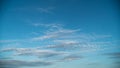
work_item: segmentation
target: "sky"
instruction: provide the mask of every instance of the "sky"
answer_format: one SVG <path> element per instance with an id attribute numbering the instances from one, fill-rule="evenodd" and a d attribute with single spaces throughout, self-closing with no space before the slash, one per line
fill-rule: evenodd
<path id="1" fill-rule="evenodd" d="M 1 0 L 0 3 L 0 68 L 119 68 L 120 62 L 120 49 L 119 24 L 120 26 L 119 19 L 119 7 L 118 0 L 5 0 Z"/>

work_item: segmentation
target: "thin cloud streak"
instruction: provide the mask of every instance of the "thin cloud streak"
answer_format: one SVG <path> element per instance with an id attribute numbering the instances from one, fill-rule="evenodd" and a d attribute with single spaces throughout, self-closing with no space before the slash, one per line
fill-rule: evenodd
<path id="1" fill-rule="evenodd" d="M 14 68 L 18 67 L 16 68 L 27 67 L 32 67 L 45 66 L 52 65 L 53 63 L 52 62 L 38 61 L 29 61 L 15 60 L 0 60 L 0 67 L 5 68 Z"/>

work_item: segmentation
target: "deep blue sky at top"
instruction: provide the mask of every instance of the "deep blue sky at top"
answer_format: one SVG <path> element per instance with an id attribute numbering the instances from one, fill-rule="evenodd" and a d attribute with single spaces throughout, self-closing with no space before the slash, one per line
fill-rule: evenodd
<path id="1" fill-rule="evenodd" d="M 33 30 L 41 30 L 43 29 L 32 28 L 32 26 L 27 23 L 47 23 L 45 24 L 52 23 L 60 23 L 66 25 L 66 28 L 78 29 L 79 28 L 86 32 L 93 32 L 103 34 L 101 33 L 114 35 L 114 37 L 118 38 L 119 32 L 118 34 L 119 24 L 118 7 L 117 0 L 58 0 L 60 1 L 56 0 L 5 0 L 3 3 L 2 8 L 1 16 L 1 33 L 2 31 L 1 35 L 3 39 L 12 39 L 23 38 L 29 34 L 26 33 L 30 33 Z M 39 13 L 41 12 L 34 9 L 37 8 L 49 8 L 47 7 L 51 7 L 54 9 L 50 10 L 53 13 Z"/>

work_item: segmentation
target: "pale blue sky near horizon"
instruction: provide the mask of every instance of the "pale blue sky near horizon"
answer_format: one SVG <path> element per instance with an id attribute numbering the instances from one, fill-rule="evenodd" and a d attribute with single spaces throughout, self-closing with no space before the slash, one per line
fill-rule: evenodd
<path id="1" fill-rule="evenodd" d="M 120 27 L 119 18 L 119 5 L 117 0 L 4 0 L 6 1 L 1 1 L 0 22 L 0 53 L 1 51 L 0 58 L 0 66 L 4 68 L 30 68 L 28 67 L 35 68 L 97 68 L 119 68 L 120 60 L 119 62 L 120 56 L 120 48 L 119 44 L 120 40 L 119 34 L 119 25 Z"/>

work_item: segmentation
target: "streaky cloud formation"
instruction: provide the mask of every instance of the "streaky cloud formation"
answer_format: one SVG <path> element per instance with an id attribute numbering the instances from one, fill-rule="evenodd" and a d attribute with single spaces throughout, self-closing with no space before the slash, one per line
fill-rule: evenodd
<path id="1" fill-rule="evenodd" d="M 116 59 L 120 59 L 120 52 L 113 52 L 111 53 L 106 53 L 102 54 L 105 55 L 109 57 L 110 58 Z"/>
<path id="2" fill-rule="evenodd" d="M 4 0 L 0 0 L 0 68 L 120 68 L 120 63 L 119 65 L 120 58 L 120 54 L 119 56 L 120 50 L 119 25 L 118 0 Z"/>
<path id="3" fill-rule="evenodd" d="M 54 39 L 64 37 L 64 35 L 66 35 L 74 33 L 79 30 L 73 30 L 61 29 L 62 30 L 58 30 L 50 32 L 47 31 L 45 35 L 38 37 L 33 38 L 32 40 L 34 41 L 41 40 L 50 39 Z"/>
<path id="4" fill-rule="evenodd" d="M 28 67 L 33 67 L 36 66 L 34 67 L 39 66 L 45 66 L 52 65 L 52 62 L 38 61 L 29 61 L 15 60 L 0 60 L 0 67 L 3 68 L 15 68 Z"/>
<path id="5" fill-rule="evenodd" d="M 71 55 L 66 56 L 59 61 L 67 61 L 78 60 L 83 58 L 83 56 L 75 55 L 71 54 Z"/>
<path id="6" fill-rule="evenodd" d="M 36 56 L 40 58 L 40 57 L 43 58 L 41 57 L 45 58 L 54 56 L 67 54 L 69 52 L 59 51 L 49 50 L 45 49 L 31 48 L 7 48 L 0 51 L 3 52 L 10 52 L 11 51 L 15 52 L 14 55 L 17 56 Z"/>
<path id="7" fill-rule="evenodd" d="M 107 50 L 108 49 L 112 48 L 114 47 L 109 47 L 109 45 L 114 45 L 112 44 L 114 43 L 110 44 L 112 43 L 109 41 L 102 41 L 102 39 L 108 39 L 112 37 L 111 35 L 100 35 L 94 34 L 84 33 L 78 29 L 67 29 L 62 26 L 62 24 L 35 24 L 32 26 L 46 28 L 49 30 L 45 30 L 42 35 L 36 37 L 36 36 L 32 38 L 20 40 L 16 42 L 27 43 L 31 42 L 30 43 L 34 44 L 38 43 L 39 44 L 43 42 L 45 42 L 47 43 L 43 45 L 45 46 L 34 46 L 33 48 L 27 47 L 28 48 L 22 47 L 16 47 L 4 48 L 0 50 L 1 53 L 10 53 L 10 54 L 12 57 L 12 59 L 7 60 L 5 59 L 0 61 L 1 64 L 3 68 L 6 68 L 10 66 L 11 68 L 22 67 L 36 67 L 49 65 L 53 64 L 51 63 L 50 62 L 53 61 L 53 63 L 62 62 L 72 62 L 74 60 L 79 60 L 85 58 L 83 55 L 83 54 L 88 53 L 93 53 L 99 51 Z M 26 60 L 27 61 L 17 60 L 13 60 L 15 56 L 16 57 L 25 57 L 25 56 L 29 57 L 32 56 L 36 57 L 36 58 L 41 60 L 48 61 L 48 62 L 36 61 L 35 62 Z M 96 40 L 100 40 L 101 41 L 96 41 Z M 11 41 L 9 42 L 13 42 L 15 41 Z M 8 43 L 9 41 L 5 42 Z M 51 43 L 48 43 L 49 42 Z"/>

